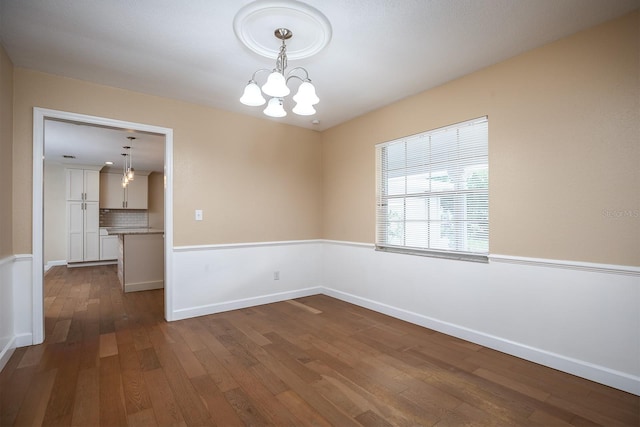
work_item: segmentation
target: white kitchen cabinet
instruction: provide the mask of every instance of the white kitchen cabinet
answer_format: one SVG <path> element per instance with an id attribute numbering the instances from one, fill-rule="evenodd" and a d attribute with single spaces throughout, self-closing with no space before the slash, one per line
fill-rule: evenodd
<path id="1" fill-rule="evenodd" d="M 103 209 L 148 209 L 148 176 L 142 175 L 138 173 L 133 181 L 130 181 L 126 188 L 122 188 L 122 175 L 115 173 L 102 173 L 100 179 L 100 207 Z"/>
<path id="2" fill-rule="evenodd" d="M 67 204 L 67 262 L 77 262 L 96 261 L 100 259 L 99 237 L 99 202 L 68 201 Z"/>
<path id="3" fill-rule="evenodd" d="M 104 235 L 100 237 L 100 260 L 117 260 L 119 251 L 118 244 L 118 235 L 110 235 L 104 236 Z"/>
<path id="4" fill-rule="evenodd" d="M 131 209 L 148 209 L 148 176 L 136 175 L 134 181 L 130 181 L 125 190 L 125 200 L 126 208 Z"/>
<path id="5" fill-rule="evenodd" d="M 66 201 L 99 201 L 100 191 L 100 174 L 98 170 L 74 169 L 65 169 L 66 187 Z"/>
<path id="6" fill-rule="evenodd" d="M 99 205 L 100 175 L 99 170 L 69 168 L 65 169 L 66 189 L 67 249 L 67 262 L 75 262 L 96 261 L 100 259 L 99 236 Z"/>

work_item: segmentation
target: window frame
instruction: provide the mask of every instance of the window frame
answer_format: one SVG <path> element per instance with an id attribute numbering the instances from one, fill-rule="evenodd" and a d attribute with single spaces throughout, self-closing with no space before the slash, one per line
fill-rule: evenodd
<path id="1" fill-rule="evenodd" d="M 375 172 L 376 186 L 376 211 L 375 250 L 380 251 L 423 256 L 485 263 L 489 263 L 489 166 L 488 115 L 381 143 L 375 145 L 376 168 Z M 461 198 L 466 203 L 469 195 L 486 195 L 486 218 L 481 220 L 470 218 L 467 212 L 467 203 L 463 209 L 464 215 L 461 219 L 447 221 L 464 227 L 470 224 L 476 223 L 486 228 L 486 251 L 475 251 L 435 248 L 431 241 L 431 227 L 437 224 L 444 224 L 441 219 L 432 219 L 428 213 L 426 218 L 414 222 L 424 222 L 426 226 L 425 236 L 411 235 L 413 239 L 426 238 L 426 244 L 418 246 L 407 246 L 406 226 L 415 220 L 407 219 L 409 214 L 406 208 L 408 199 L 425 200 L 425 211 L 431 211 L 430 201 L 437 199 L 439 204 L 443 196 L 450 197 L 453 203 L 458 203 Z M 486 123 L 486 140 L 482 140 L 484 153 L 480 157 L 485 157 L 486 171 L 486 188 L 467 189 L 467 188 L 442 191 L 432 189 L 434 166 L 443 160 L 434 160 L 433 136 L 442 133 Z M 428 138 L 428 154 L 424 157 L 430 159 L 419 166 L 409 165 L 407 159 L 408 143 L 422 138 Z M 408 190 L 407 178 L 416 175 L 408 173 L 415 168 L 422 168 L 429 173 L 429 189 L 422 192 L 412 192 Z M 405 155 L 404 166 L 395 169 L 389 166 L 391 161 L 382 157 L 389 155 L 386 148 L 403 143 Z M 388 243 L 388 226 L 393 222 L 402 223 L 403 245 Z M 390 184 L 389 173 L 403 171 L 398 177 L 405 177 L 405 187 L 403 193 L 390 193 Z M 389 221 L 389 200 L 403 200 L 402 214 L 400 221 Z M 464 157 L 444 161 L 459 169 L 468 164 Z M 456 241 L 461 242 L 460 236 L 469 231 L 459 231 L 453 236 Z M 456 144 L 460 144 L 460 138 L 456 134 Z M 463 178 L 459 178 L 453 185 L 459 184 Z M 450 166 L 444 170 L 449 172 Z M 482 198 L 480 203 L 485 202 Z"/>

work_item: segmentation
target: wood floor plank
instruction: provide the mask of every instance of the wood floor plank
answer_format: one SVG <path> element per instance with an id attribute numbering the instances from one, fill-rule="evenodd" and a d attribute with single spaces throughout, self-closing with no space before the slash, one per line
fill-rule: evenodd
<path id="1" fill-rule="evenodd" d="M 197 393 L 169 345 L 165 345 L 155 349 L 163 369 L 162 369 L 174 397 L 176 403 L 188 425 L 208 426 L 213 424 L 207 410 L 199 398 Z"/>
<path id="2" fill-rule="evenodd" d="M 80 371 L 77 383 L 72 416 L 71 425 L 80 427 L 85 426 L 98 425 L 100 421 L 99 388 L 99 382 L 100 374 L 98 368 L 91 368 Z"/>
<path id="3" fill-rule="evenodd" d="M 18 426 L 27 425 L 41 425 L 44 418 L 48 402 L 49 401 L 57 373 L 56 369 L 36 373 L 30 383 L 29 390 L 26 394 L 15 419 L 14 425 Z"/>
<path id="4" fill-rule="evenodd" d="M 125 402 L 126 413 L 129 415 L 152 408 L 151 401 L 146 383 L 143 376 L 143 372 L 139 370 L 124 370 L 121 375 L 123 386 L 123 391 Z"/>
<path id="5" fill-rule="evenodd" d="M 139 359 L 140 363 L 140 367 L 142 371 L 147 371 L 157 369 L 161 367 L 160 363 L 153 347 L 145 348 L 139 351 L 138 352 Z"/>
<path id="6" fill-rule="evenodd" d="M 223 392 L 239 387 L 233 376 L 229 373 L 227 369 L 213 353 L 208 348 L 206 349 L 199 350 L 194 353 L 206 371 L 210 376 L 218 388 Z"/>
<path id="7" fill-rule="evenodd" d="M 225 397 L 223 393 L 215 384 L 210 376 L 205 375 L 201 377 L 191 378 L 192 383 L 203 400 L 208 410 L 212 420 L 219 426 L 244 426 L 243 421 Z"/>
<path id="8" fill-rule="evenodd" d="M 392 424 L 389 423 L 383 418 L 374 412 L 368 410 L 356 416 L 355 418 L 358 422 L 364 426 L 381 427 L 392 427 Z"/>
<path id="9" fill-rule="evenodd" d="M 302 398 L 298 394 L 291 390 L 287 390 L 277 395 L 278 400 L 300 421 L 300 425 L 306 425 L 322 427 L 328 427 L 332 425 L 317 411 L 312 407 Z"/>
<path id="10" fill-rule="evenodd" d="M 318 412 L 332 424 L 344 426 L 355 425 L 358 423 L 328 401 L 319 393 L 309 386 L 310 385 L 285 366 L 281 364 L 279 360 L 268 355 L 266 356 L 259 356 L 261 363 L 270 370 L 284 382 L 290 389 L 294 391 L 308 403 L 313 408 Z"/>
<path id="11" fill-rule="evenodd" d="M 76 388 L 79 371 L 80 350 L 83 343 L 76 342 L 71 344 L 54 344 L 49 346 L 59 352 L 61 361 L 56 369 L 57 373 L 53 388 L 54 391 L 49 400 L 43 421 L 44 425 L 69 425 L 71 422 L 74 398 L 76 394 Z"/>
<path id="12" fill-rule="evenodd" d="M 101 333 L 100 338 L 99 357 L 102 358 L 113 356 L 118 354 L 118 349 L 115 331 L 110 333 L 102 334 Z"/>
<path id="13" fill-rule="evenodd" d="M 164 321 L 164 290 L 122 294 L 114 265 L 79 268 L 53 267 L 45 277 L 45 342 L 38 346 L 16 349 L 0 374 L 0 425 L 148 426 L 235 425 L 355 426 L 359 425 L 514 426 L 640 426 L 640 397 L 564 373 L 323 295 L 317 295 L 169 323 Z"/>
<path id="14" fill-rule="evenodd" d="M 2 373 L 3 378 L 0 384 L 0 426 L 8 426 L 13 425 L 19 411 L 24 404 L 24 400 L 32 380 L 37 371 L 37 366 L 30 366 L 16 369 L 8 363 Z M 13 361 L 12 365 L 16 365 L 20 358 L 15 352 L 9 362 Z"/>
<path id="15" fill-rule="evenodd" d="M 269 421 L 265 417 L 252 403 L 244 391 L 239 388 L 235 388 L 224 393 L 225 398 L 234 409 L 242 421 L 244 425 L 251 426 L 261 426 L 270 425 Z"/>
<path id="16" fill-rule="evenodd" d="M 130 427 L 153 427 L 158 425 L 153 409 L 148 409 L 144 410 L 131 414 L 127 414 L 127 425 Z"/>
<path id="17" fill-rule="evenodd" d="M 116 355 L 102 357 L 100 360 L 99 377 L 99 403 L 100 425 L 126 425 L 126 414 L 122 389 L 121 375 L 118 356 Z"/>
<path id="18" fill-rule="evenodd" d="M 165 426 L 171 426 L 186 425 L 186 423 L 176 401 L 170 385 L 167 380 L 162 369 L 156 369 L 143 372 L 144 380 L 148 386 L 149 394 L 153 409 L 158 425 Z"/>
<path id="19" fill-rule="evenodd" d="M 50 336 L 50 343 L 56 343 L 63 342 L 67 340 L 67 336 L 71 323 L 71 319 L 62 319 L 57 321 L 52 332 Z"/>
<path id="20" fill-rule="evenodd" d="M 29 366 L 34 366 L 38 365 L 42 357 L 46 345 L 40 344 L 42 345 L 36 345 L 30 346 L 25 348 L 25 353 L 21 359 L 17 369 Z"/>
<path id="21" fill-rule="evenodd" d="M 550 393 L 527 385 L 507 377 L 493 372 L 487 369 L 479 368 L 473 371 L 474 374 L 491 381 L 502 385 L 511 389 L 519 392 L 538 400 L 543 401 L 547 399 L 550 395 Z"/>
<path id="22" fill-rule="evenodd" d="M 294 306 L 310 312 L 311 313 L 316 314 L 320 314 L 323 312 L 308 305 L 295 300 L 288 300 L 286 302 Z"/>

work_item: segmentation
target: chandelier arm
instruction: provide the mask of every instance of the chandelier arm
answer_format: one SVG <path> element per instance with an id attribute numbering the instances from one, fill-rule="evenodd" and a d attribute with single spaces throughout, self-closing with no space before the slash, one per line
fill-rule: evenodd
<path id="1" fill-rule="evenodd" d="M 251 80 L 250 79 L 250 84 L 252 81 L 255 82 L 256 75 L 260 72 L 265 72 L 271 73 L 273 70 L 268 69 L 264 68 L 263 68 L 256 70 L 253 74 Z"/>
<path id="2" fill-rule="evenodd" d="M 286 78 L 286 82 L 288 85 L 289 80 L 294 78 L 300 80 L 302 82 L 306 81 L 306 80 L 299 76 L 295 75 L 290 75 Z"/>
<path id="3" fill-rule="evenodd" d="M 309 77 L 308 72 L 305 68 L 301 67 L 297 67 L 292 69 L 287 73 L 287 81 L 291 78 L 295 77 L 298 78 L 303 81 L 310 81 Z M 305 78 L 303 79 L 293 73 L 297 71 L 297 70 L 301 70 L 305 73 Z"/>

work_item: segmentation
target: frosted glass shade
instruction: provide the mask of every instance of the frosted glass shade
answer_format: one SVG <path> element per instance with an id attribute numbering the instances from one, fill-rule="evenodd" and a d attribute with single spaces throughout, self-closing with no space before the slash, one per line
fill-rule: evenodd
<path id="1" fill-rule="evenodd" d="M 287 114 L 283 107 L 283 98 L 271 98 L 268 103 L 267 106 L 263 111 L 265 115 L 272 117 L 285 117 Z"/>
<path id="2" fill-rule="evenodd" d="M 311 82 L 305 81 L 300 85 L 296 94 L 292 99 L 299 104 L 315 105 L 319 102 L 319 98 L 317 96 L 315 92 L 315 88 Z"/>
<path id="3" fill-rule="evenodd" d="M 299 115 L 306 116 L 312 115 L 316 113 L 316 111 L 313 106 L 309 104 L 297 103 L 292 110 L 295 114 Z"/>
<path id="4" fill-rule="evenodd" d="M 286 81 L 284 77 L 280 72 L 274 71 L 269 76 L 266 83 L 262 87 L 262 91 L 267 95 L 274 97 L 283 97 L 289 95 L 290 91 L 286 84 Z"/>
<path id="5" fill-rule="evenodd" d="M 242 97 L 240 98 L 240 102 L 248 106 L 260 106 L 266 103 L 266 101 L 262 95 L 261 91 L 257 84 L 252 80 L 245 88 Z"/>

